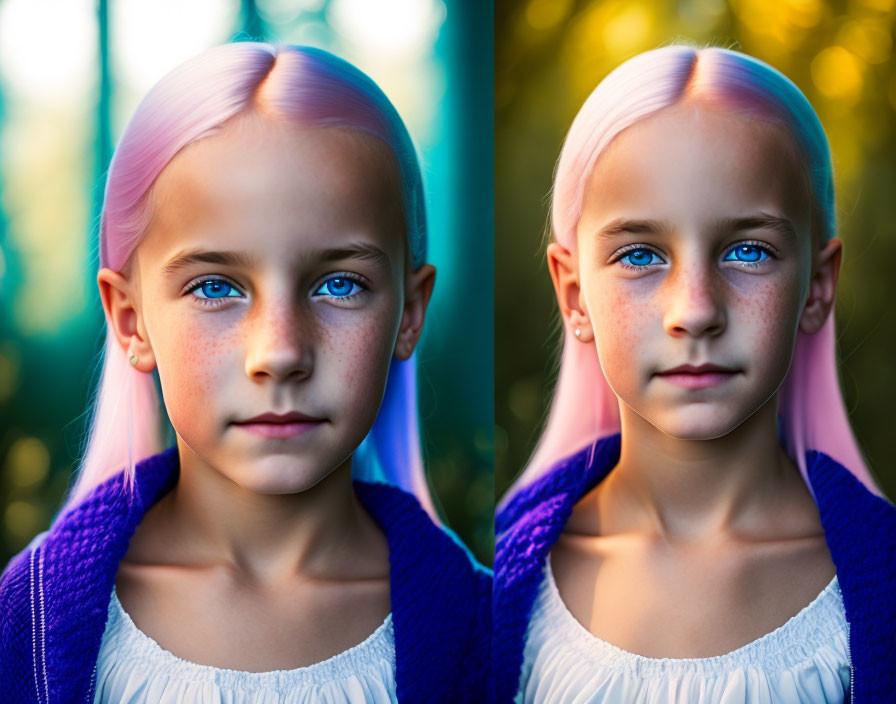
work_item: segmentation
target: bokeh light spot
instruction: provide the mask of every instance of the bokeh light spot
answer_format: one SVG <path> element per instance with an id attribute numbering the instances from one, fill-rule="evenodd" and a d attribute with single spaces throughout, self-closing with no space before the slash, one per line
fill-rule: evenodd
<path id="1" fill-rule="evenodd" d="M 788 23 L 799 27 L 808 28 L 815 27 L 821 19 L 822 15 L 822 3 L 818 0 L 786 0 L 786 5 L 788 10 L 787 17 Z"/>
<path id="2" fill-rule="evenodd" d="M 18 362 L 4 351 L 0 351 L 0 403 L 4 403 L 10 399 L 17 387 L 19 379 L 19 366 Z"/>
<path id="3" fill-rule="evenodd" d="M 14 500 L 8 504 L 4 513 L 4 523 L 7 534 L 16 541 L 26 541 L 38 533 L 44 521 L 43 511 L 33 503 L 25 500 Z"/>
<path id="4" fill-rule="evenodd" d="M 845 23 L 838 33 L 837 38 L 838 43 L 866 62 L 873 64 L 883 63 L 891 57 L 892 41 L 889 31 L 879 23 L 873 20 L 852 20 Z"/>
<path id="5" fill-rule="evenodd" d="M 4 473 L 12 485 L 19 488 L 29 487 L 43 480 L 49 474 L 50 460 L 50 454 L 46 446 L 40 439 L 33 437 L 26 437 L 15 440 L 9 450 L 7 455 Z"/>
<path id="6" fill-rule="evenodd" d="M 842 46 L 836 45 L 823 50 L 812 60 L 810 68 L 813 82 L 820 93 L 829 98 L 838 100 L 851 101 L 857 100 L 861 93 L 863 82 L 863 64 L 856 56 Z"/>
<path id="7" fill-rule="evenodd" d="M 869 9 L 884 13 L 889 12 L 895 8 L 896 8 L 896 0 L 856 0 L 856 3 Z"/>
<path id="8" fill-rule="evenodd" d="M 324 0 L 256 0 L 256 6 L 259 13 L 265 21 L 275 24 L 288 24 L 294 21 L 303 13 L 317 13 L 324 7 Z"/>
<path id="9" fill-rule="evenodd" d="M 526 8 L 525 16 L 528 22 L 534 29 L 541 30 L 547 30 L 554 27 L 567 18 L 572 7 L 572 0 L 531 0 Z"/>
<path id="10" fill-rule="evenodd" d="M 604 43 L 609 51 L 616 56 L 622 56 L 642 48 L 646 43 L 650 35 L 652 22 L 652 16 L 648 8 L 641 4 L 628 4 L 624 9 L 609 20 L 604 27 L 603 34 Z"/>
<path id="11" fill-rule="evenodd" d="M 511 410 L 519 419 L 528 422 L 534 421 L 539 409 L 538 386 L 538 379 L 533 377 L 528 377 L 517 381 L 511 386 L 508 396 L 508 403 Z"/>
<path id="12" fill-rule="evenodd" d="M 446 17 L 446 6 L 439 0 L 380 0 L 373 2 L 366 0 L 333 0 L 327 10 L 327 16 L 334 29 L 350 41 L 372 53 L 378 53 L 380 57 L 405 58 L 421 56 L 429 53 L 436 36 Z"/>

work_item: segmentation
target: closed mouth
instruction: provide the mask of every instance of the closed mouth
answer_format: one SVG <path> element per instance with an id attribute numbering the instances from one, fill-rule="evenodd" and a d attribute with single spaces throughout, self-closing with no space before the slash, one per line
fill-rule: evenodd
<path id="1" fill-rule="evenodd" d="M 294 411 L 284 414 L 265 413 L 248 419 L 233 422 L 236 424 L 241 425 L 274 425 L 305 424 L 322 423 L 326 419 L 319 417 L 315 417 Z"/>
<path id="2" fill-rule="evenodd" d="M 656 373 L 661 376 L 672 375 L 690 375 L 697 376 L 707 374 L 731 374 L 738 373 L 739 370 L 718 365 L 710 364 L 695 365 L 685 364 Z"/>

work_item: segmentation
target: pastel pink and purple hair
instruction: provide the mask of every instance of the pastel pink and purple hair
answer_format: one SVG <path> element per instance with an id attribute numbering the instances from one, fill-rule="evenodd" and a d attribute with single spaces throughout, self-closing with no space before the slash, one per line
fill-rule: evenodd
<path id="1" fill-rule="evenodd" d="M 125 127 L 109 167 L 100 222 L 100 266 L 122 271 L 145 233 L 152 216 L 152 186 L 163 169 L 184 146 L 220 131 L 229 118 L 254 110 L 308 128 L 336 127 L 362 132 L 385 142 L 394 154 L 399 173 L 410 264 L 414 270 L 424 263 L 426 254 L 426 225 L 421 174 L 413 143 L 397 111 L 373 80 L 349 63 L 325 51 L 301 46 L 252 42 L 237 42 L 214 47 L 173 69 L 150 89 Z M 107 323 L 100 381 L 93 401 L 85 452 L 65 507 L 74 506 L 91 489 L 123 468 L 132 487 L 135 463 L 162 450 L 159 396 L 153 375 L 134 370 Z M 416 402 L 415 356 L 406 361 L 392 360 L 382 406 L 372 429 L 353 457 L 353 477 L 370 481 L 387 481 L 415 494 L 429 512 L 436 516 L 423 471 Z"/>
<path id="2" fill-rule="evenodd" d="M 576 233 L 587 181 L 605 149 L 624 129 L 663 109 L 688 99 L 781 125 L 794 140 L 795 152 L 803 164 L 813 210 L 811 221 L 815 243 L 823 243 L 836 235 L 833 175 L 828 141 L 817 115 L 798 87 L 780 72 L 762 61 L 733 50 L 672 45 L 641 53 L 617 67 L 591 93 L 576 116 L 567 135 L 555 172 L 551 216 L 552 233 L 555 240 L 573 253 L 577 248 Z M 849 422 L 838 381 L 833 311 L 819 332 L 809 335 L 798 332 L 789 371 L 777 393 L 782 445 L 806 478 L 805 451 L 821 450 L 850 469 L 870 490 L 880 494 L 864 461 Z M 546 425 L 530 461 L 501 503 L 546 471 L 554 462 L 604 437 L 620 431 L 619 402 L 606 381 L 593 347 L 576 342 L 571 329 L 564 329 L 559 375 Z"/>

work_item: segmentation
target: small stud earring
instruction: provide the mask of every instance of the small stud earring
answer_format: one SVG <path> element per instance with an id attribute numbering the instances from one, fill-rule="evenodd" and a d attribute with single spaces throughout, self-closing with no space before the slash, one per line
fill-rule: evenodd
<path id="1" fill-rule="evenodd" d="M 132 366 L 136 367 L 136 366 L 138 362 L 138 357 L 137 355 L 134 355 L 130 356 L 129 361 Z"/>
<path id="2" fill-rule="evenodd" d="M 576 327 L 574 332 L 577 339 L 580 339 L 582 334 L 580 329 Z"/>

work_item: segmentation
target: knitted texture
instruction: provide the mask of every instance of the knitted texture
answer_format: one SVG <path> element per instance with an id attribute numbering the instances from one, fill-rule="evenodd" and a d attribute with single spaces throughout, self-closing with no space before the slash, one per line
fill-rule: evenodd
<path id="1" fill-rule="evenodd" d="M 871 493 L 847 469 L 822 452 L 811 452 L 807 454 L 808 477 L 818 505 L 829 548 L 837 573 L 850 630 L 850 647 L 853 672 L 854 700 L 857 704 L 891 701 L 896 687 L 896 567 L 892 561 L 896 551 L 896 507 Z M 527 629 L 546 558 L 570 516 L 574 505 L 609 473 L 619 460 L 620 434 L 609 436 L 556 463 L 547 473 L 515 495 L 497 517 L 494 596 L 493 669 L 495 702 L 512 702 L 518 689 Z"/>
<path id="2" fill-rule="evenodd" d="M 176 450 L 172 448 L 139 463 L 140 479 L 131 495 L 125 487 L 123 472 L 112 477 L 94 489 L 80 504 L 59 515 L 41 542 L 32 545 L 13 559 L 0 580 L 0 671 L 3 683 L 0 693 L 3 702 L 87 702 L 92 694 L 92 677 L 106 620 L 108 605 L 118 566 L 140 519 L 149 507 L 175 484 L 177 476 Z M 10 628 L 7 624 L 24 622 L 24 628 Z"/>
<path id="3" fill-rule="evenodd" d="M 97 487 L 77 506 L 56 518 L 50 530 L 11 560 L 0 579 L 0 702 L 10 704 L 92 702 L 93 678 L 115 576 L 138 524 L 149 508 L 175 485 L 180 470 L 176 446 L 137 463 L 135 493 L 127 494 L 121 472 Z M 355 482 L 356 494 L 384 532 L 389 546 L 392 614 L 396 645 L 396 684 L 400 702 L 485 701 L 487 675 L 491 577 L 452 536 L 435 525 L 414 497 L 391 485 Z"/>
<path id="4" fill-rule="evenodd" d="M 810 451 L 807 455 L 807 472 L 815 493 L 828 546 L 837 569 L 849 630 L 850 648 L 853 671 L 853 701 L 859 703 L 896 701 L 896 560 L 896 507 L 872 493 L 848 470 L 823 453 Z"/>
<path id="5" fill-rule="evenodd" d="M 496 542 L 494 600 L 494 626 L 492 639 L 494 698 L 497 703 L 511 702 L 516 694 L 523 658 L 524 639 L 542 573 L 544 560 L 569 518 L 575 502 L 600 481 L 619 460 L 620 436 L 616 435 L 602 440 L 561 461 L 536 481 L 519 491 L 496 517 Z"/>
<path id="6" fill-rule="evenodd" d="M 356 491 L 362 502 L 386 534 L 390 549 L 392 601 L 397 668 L 396 687 L 399 702 L 484 702 L 486 693 L 491 605 L 491 575 L 483 568 L 473 568 L 474 562 L 460 543 L 434 524 L 413 496 L 386 484 L 356 482 Z"/>

